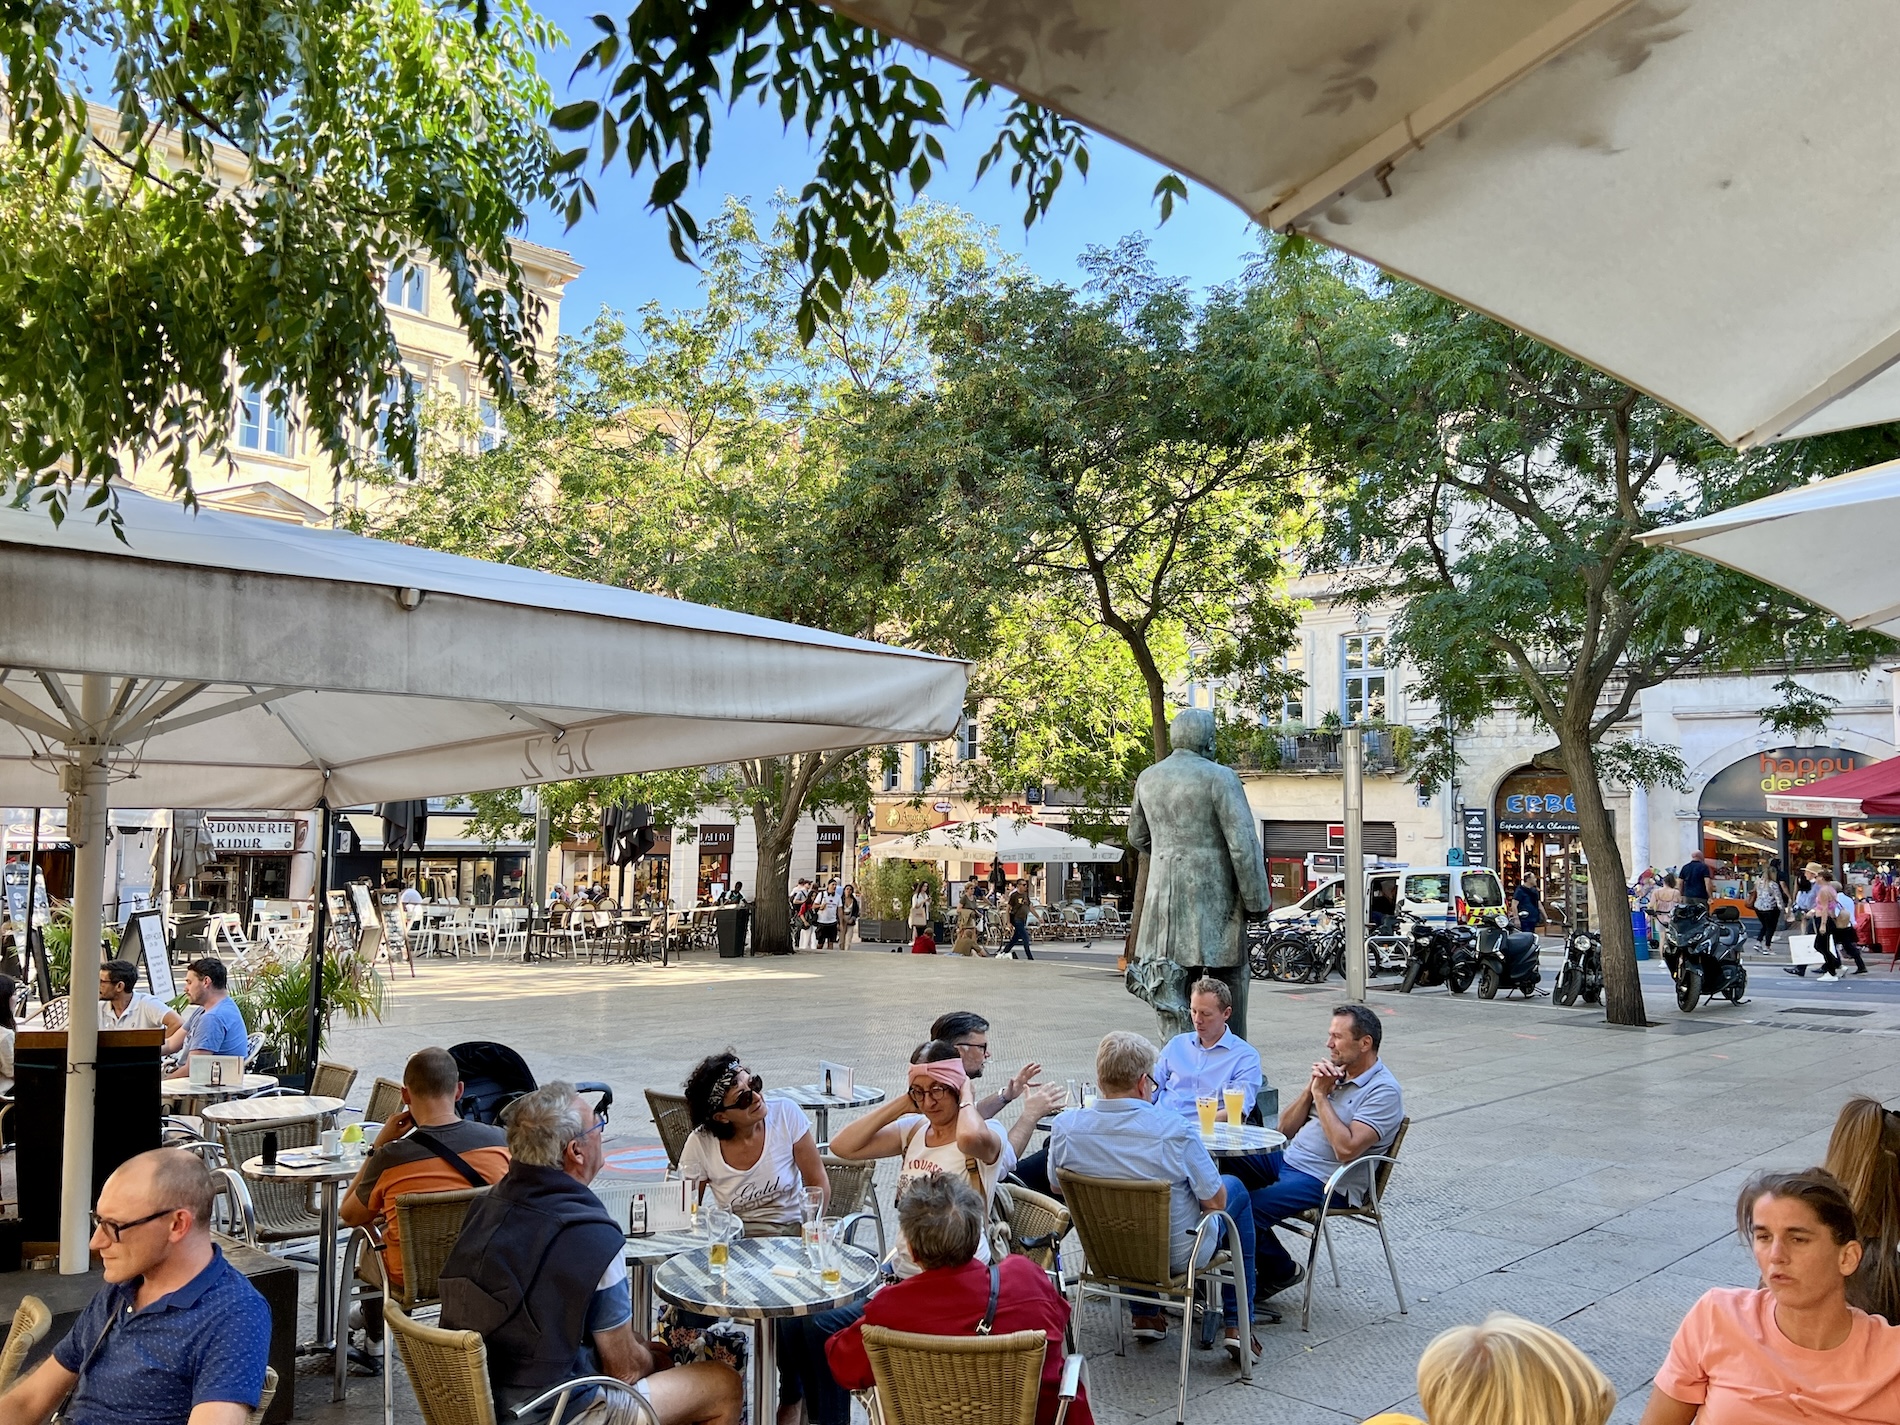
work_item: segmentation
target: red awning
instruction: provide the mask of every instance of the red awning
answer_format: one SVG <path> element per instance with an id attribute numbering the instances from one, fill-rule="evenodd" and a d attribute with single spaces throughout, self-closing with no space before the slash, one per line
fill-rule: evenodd
<path id="1" fill-rule="evenodd" d="M 1900 758 L 1893 758 L 1792 789 L 1766 795 L 1767 810 L 1772 814 L 1846 818 L 1900 816 Z"/>

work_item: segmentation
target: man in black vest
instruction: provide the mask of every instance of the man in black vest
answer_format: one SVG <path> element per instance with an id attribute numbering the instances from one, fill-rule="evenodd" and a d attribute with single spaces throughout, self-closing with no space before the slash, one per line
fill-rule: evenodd
<path id="1" fill-rule="evenodd" d="M 622 1230 L 587 1186 L 602 1168 L 604 1117 L 597 1116 L 571 1085 L 557 1080 L 516 1101 L 505 1117 L 512 1165 L 486 1197 L 474 1203 L 440 1277 L 442 1327 L 478 1331 L 486 1340 L 488 1370 L 498 1415 L 504 1416 L 566 1380 L 588 1375 L 614 1375 L 646 1400 L 665 1425 L 739 1425 L 743 1391 L 739 1377 L 723 1364 L 696 1364 L 655 1372 L 642 1321 L 634 1326 Z M 615 1425 L 638 1418 L 616 1393 L 595 1389 L 591 1401 L 580 1391 L 563 1418 L 575 1425 Z"/>

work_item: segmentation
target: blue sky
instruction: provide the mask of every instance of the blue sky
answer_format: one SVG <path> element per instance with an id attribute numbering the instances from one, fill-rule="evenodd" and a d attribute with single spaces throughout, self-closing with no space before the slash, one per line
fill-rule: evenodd
<path id="1" fill-rule="evenodd" d="M 1105 138 L 1092 143 L 1089 179 L 1067 173 L 1050 215 L 1025 234 L 1021 220 L 1023 203 L 1003 172 L 993 171 L 972 187 L 977 160 L 994 135 L 994 118 L 979 110 L 968 115 L 960 132 L 944 136 L 951 168 L 934 178 L 926 193 L 938 201 L 960 205 L 997 230 L 999 242 L 1047 280 L 1080 281 L 1075 259 L 1087 246 L 1108 244 L 1132 232 L 1147 232 L 1159 270 L 1204 288 L 1236 277 L 1256 247 L 1256 229 L 1227 199 L 1191 186 L 1189 200 L 1161 227 L 1150 194 L 1163 168 Z M 609 171 L 588 173 L 599 203 L 571 230 L 553 213 L 537 213 L 528 234 L 533 241 L 570 252 L 587 270 L 565 293 L 562 326 L 569 333 L 578 331 L 604 306 L 631 313 L 650 299 L 671 307 L 696 300 L 697 273 L 672 257 L 663 222 L 644 208 L 651 175 L 632 176 L 620 157 Z M 747 101 L 718 119 L 711 158 L 701 179 L 688 189 L 688 206 L 702 219 L 716 211 L 728 193 L 744 197 L 762 208 L 780 187 L 794 193 L 812 176 L 813 159 L 801 130 L 786 135 L 776 118 Z M 596 32 L 587 17 L 612 5 L 593 0 L 543 0 L 536 8 L 571 37 L 584 40 Z M 542 57 L 557 103 L 599 96 L 599 78 L 589 73 L 569 92 L 575 51 L 568 49 Z M 923 60 L 953 111 L 962 103 L 956 70 Z"/>

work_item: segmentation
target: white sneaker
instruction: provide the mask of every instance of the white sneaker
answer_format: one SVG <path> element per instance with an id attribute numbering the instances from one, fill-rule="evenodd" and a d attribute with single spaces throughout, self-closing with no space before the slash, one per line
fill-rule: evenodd
<path id="1" fill-rule="evenodd" d="M 1835 974 L 1824 972 L 1816 977 L 1819 982 L 1837 982 L 1839 977 Z"/>

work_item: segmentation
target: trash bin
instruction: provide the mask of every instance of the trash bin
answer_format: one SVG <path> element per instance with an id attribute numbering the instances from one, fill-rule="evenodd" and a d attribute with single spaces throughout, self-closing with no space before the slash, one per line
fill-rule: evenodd
<path id="1" fill-rule="evenodd" d="M 717 909 L 714 915 L 719 958 L 741 958 L 745 956 L 747 931 L 751 912 L 747 906 L 728 906 Z"/>
<path id="2" fill-rule="evenodd" d="M 1640 909 L 1634 909 L 1632 913 L 1632 927 L 1635 944 L 1635 958 L 1640 961 L 1649 959 L 1648 927 L 1646 913 Z"/>

